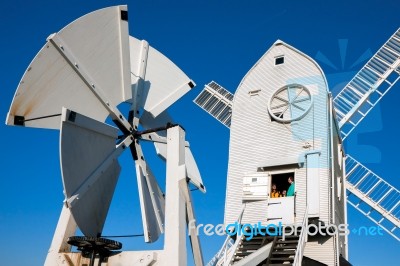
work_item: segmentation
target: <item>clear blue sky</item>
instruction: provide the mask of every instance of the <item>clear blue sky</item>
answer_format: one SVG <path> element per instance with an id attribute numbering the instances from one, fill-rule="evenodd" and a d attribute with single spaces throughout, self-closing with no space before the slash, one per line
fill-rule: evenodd
<path id="1" fill-rule="evenodd" d="M 145 39 L 179 66 L 197 83 L 197 87 L 171 108 L 172 116 L 184 126 L 207 188 L 207 193 L 194 192 L 195 210 L 200 223 L 222 224 L 225 192 L 228 151 L 229 131 L 191 102 L 206 83 L 213 79 L 234 93 L 242 78 L 257 60 L 277 39 L 281 39 L 316 59 L 322 54 L 331 62 L 317 60 L 325 72 L 332 90 L 337 91 L 339 85 L 350 79 L 365 61 L 360 64 L 354 64 L 361 55 L 369 50 L 374 53 L 400 25 L 398 1 L 217 1 L 182 1 L 174 0 L 130 1 L 124 2 L 107 0 L 85 1 L 16 1 L 3 1 L 0 5 L 1 63 L 0 120 L 4 121 L 16 87 L 29 63 L 45 42 L 47 36 L 59 30 L 73 20 L 96 9 L 119 4 L 128 4 L 130 34 L 141 39 Z M 51 241 L 61 208 L 63 198 L 58 153 L 58 132 L 38 129 L 6 127 L 2 121 L 0 125 L 1 168 L 0 181 L 0 265 L 42 265 Z M 346 151 L 400 189 L 400 181 L 397 169 L 399 162 L 398 120 L 400 91 L 399 83 L 352 135 L 346 146 Z M 120 161 L 123 168 L 103 235 L 137 234 L 142 232 L 134 169 L 129 154 L 124 154 Z M 350 261 L 355 265 L 396 265 L 400 258 L 399 251 L 400 243 L 386 234 L 379 237 L 350 236 Z M 224 238 L 201 236 L 205 261 L 209 260 L 221 246 Z M 146 158 L 151 162 L 160 184 L 165 182 L 164 165 L 156 158 L 150 145 L 145 145 Z M 349 206 L 349 226 L 373 225 L 366 218 Z M 124 247 L 128 249 L 142 249 L 144 245 L 141 239 L 123 239 Z M 340 48 L 344 51 L 343 40 L 347 40 L 346 54 L 341 57 Z M 161 248 L 160 242 L 147 248 Z"/>

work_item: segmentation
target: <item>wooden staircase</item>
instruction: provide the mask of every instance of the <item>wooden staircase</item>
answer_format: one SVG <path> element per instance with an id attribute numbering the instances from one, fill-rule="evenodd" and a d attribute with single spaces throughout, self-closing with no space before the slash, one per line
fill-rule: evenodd
<path id="1" fill-rule="evenodd" d="M 241 260 L 246 257 L 250 255 L 258 250 L 262 247 L 272 242 L 272 246 L 268 258 L 259 264 L 257 266 L 282 265 L 286 266 L 293 265 L 295 256 L 299 243 L 299 238 L 300 232 L 298 232 L 297 235 L 293 235 L 285 236 L 284 240 L 281 235 L 275 236 L 265 235 L 267 236 L 258 235 L 254 236 L 251 240 L 246 240 L 246 237 L 242 235 L 239 240 L 240 241 L 229 265 L 234 265 Z"/>
<path id="2" fill-rule="evenodd" d="M 282 265 L 293 265 L 294 258 L 298 247 L 299 239 L 299 235 L 293 235 L 291 236 L 286 236 L 284 241 L 282 236 L 276 236 L 273 241 L 273 243 L 270 254 L 267 259 L 265 263 L 260 265 L 277 265 L 275 266 Z"/>
<path id="3" fill-rule="evenodd" d="M 281 227 L 275 229 L 276 231 L 271 231 L 269 226 L 263 229 L 259 228 L 262 231 L 252 230 L 246 227 L 244 234 L 237 234 L 233 236 L 229 236 L 225 242 L 222 248 L 212 260 L 206 266 L 223 266 L 233 265 L 242 266 L 255 265 L 259 266 L 270 265 L 288 265 L 299 266 L 303 264 L 303 256 L 308 238 L 308 207 L 306 207 L 305 214 L 301 224 L 296 224 L 295 228 Z M 244 206 L 238 219 L 239 225 L 245 208 Z M 227 244 L 234 241 L 229 250 Z M 286 230 L 285 237 L 282 236 L 282 230 Z"/>
<path id="4" fill-rule="evenodd" d="M 258 236 L 254 236 L 251 240 L 246 240 L 246 236 L 241 236 L 241 239 L 237 249 L 232 259 L 231 264 L 233 264 L 239 261 L 245 257 L 251 254 L 259 249 L 273 240 L 273 238 L 274 237 L 257 235 Z"/>

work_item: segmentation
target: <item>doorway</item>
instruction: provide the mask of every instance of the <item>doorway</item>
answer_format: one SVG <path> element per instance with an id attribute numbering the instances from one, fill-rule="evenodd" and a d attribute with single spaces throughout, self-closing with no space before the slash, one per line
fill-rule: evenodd
<path id="1" fill-rule="evenodd" d="M 293 177 L 293 181 L 295 181 L 295 173 L 293 172 L 286 172 L 288 173 L 272 174 L 271 177 L 271 193 L 272 191 L 272 184 L 274 184 L 276 185 L 276 189 L 280 194 L 282 197 L 282 193 L 284 190 L 287 191 L 290 185 L 288 182 L 288 178 L 291 177 Z"/>

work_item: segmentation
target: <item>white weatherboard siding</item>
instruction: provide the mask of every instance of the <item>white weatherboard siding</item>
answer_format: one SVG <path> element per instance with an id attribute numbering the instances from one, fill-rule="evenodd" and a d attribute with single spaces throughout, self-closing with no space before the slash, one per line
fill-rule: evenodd
<path id="1" fill-rule="evenodd" d="M 328 99 L 326 82 L 322 72 L 316 64 L 306 56 L 290 46 L 283 44 L 275 44 L 255 65 L 244 78 L 236 91 L 233 104 L 227 188 L 227 193 L 225 215 L 225 223 L 230 223 L 235 221 L 239 215 L 242 203 L 242 185 L 242 179 L 245 172 L 257 171 L 257 167 L 264 161 L 279 158 L 284 158 L 302 155 L 309 150 L 321 150 L 320 165 L 320 218 L 328 223 L 329 184 L 328 157 L 328 130 L 327 103 Z M 270 98 L 277 89 L 292 83 L 297 83 L 305 86 L 310 90 L 314 100 L 313 106 L 308 114 L 302 119 L 285 125 L 279 122 L 271 122 L 267 107 Z M 296 170 L 296 182 L 297 199 L 296 203 L 297 221 L 302 221 L 306 204 L 306 171 L 304 167 L 300 168 L 296 165 L 280 166 L 279 169 Z M 242 223 L 253 222 L 267 222 L 267 201 L 258 201 L 247 204 Z M 275 66 L 275 57 L 279 55 L 285 55 L 285 64 Z M 249 91 L 260 90 L 257 95 L 250 95 Z M 309 149 L 303 148 L 307 141 L 312 145 Z"/>
<path id="2" fill-rule="evenodd" d="M 309 237 L 309 241 L 306 244 L 306 246 L 304 252 L 304 256 L 311 258 L 327 265 L 335 265 L 335 256 L 334 252 L 333 252 L 335 248 L 334 239 L 333 237 L 327 238 L 329 237 L 314 237 L 316 238 Z"/>

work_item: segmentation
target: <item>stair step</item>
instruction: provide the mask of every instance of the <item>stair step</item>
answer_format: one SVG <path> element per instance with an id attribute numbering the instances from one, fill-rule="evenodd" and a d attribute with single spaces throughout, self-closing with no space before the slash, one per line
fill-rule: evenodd
<path id="1" fill-rule="evenodd" d="M 262 239 L 266 238 L 269 239 L 273 239 L 274 237 L 275 236 L 264 235 L 264 236 L 260 234 L 261 235 L 254 235 L 252 239 Z"/>
<path id="2" fill-rule="evenodd" d="M 256 250 L 262 247 L 261 245 L 243 245 L 239 247 L 242 249 L 244 248 L 249 250 L 250 249 Z"/>
<path id="3" fill-rule="evenodd" d="M 293 255 L 297 252 L 293 250 L 289 251 L 274 251 L 273 250 L 272 255 Z"/>
<path id="4" fill-rule="evenodd" d="M 271 256 L 270 261 L 294 261 L 294 258 L 292 257 L 284 257 L 272 258 Z"/>
<path id="5" fill-rule="evenodd" d="M 261 245 L 263 241 L 264 240 L 257 240 L 255 241 L 244 241 L 243 240 L 242 245 L 257 245 L 255 244 Z"/>
<path id="6" fill-rule="evenodd" d="M 244 255 L 242 254 L 247 255 L 255 252 L 257 250 L 237 250 L 235 253 L 235 255 Z"/>
<path id="7" fill-rule="evenodd" d="M 245 257 L 247 256 L 236 256 L 232 258 L 232 261 L 239 261 Z"/>
<path id="8" fill-rule="evenodd" d="M 282 241 L 284 240 L 279 240 L 275 243 L 278 244 L 286 243 L 284 244 L 289 243 L 296 243 L 297 245 L 298 241 L 299 240 L 288 240 Z"/>
<path id="9" fill-rule="evenodd" d="M 297 245 L 283 245 L 281 246 L 275 246 L 274 249 L 297 249 Z"/>
<path id="10" fill-rule="evenodd" d="M 297 238 L 298 240 L 299 236 L 300 235 L 288 235 L 290 236 L 285 236 L 285 239 L 296 239 Z M 282 239 L 281 237 L 280 239 Z"/>

